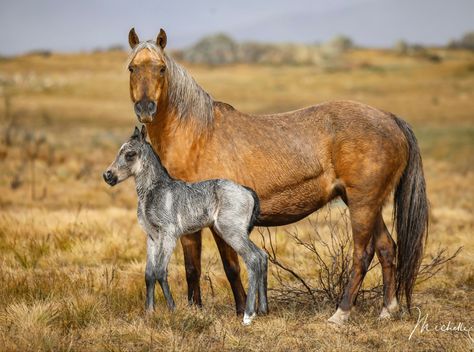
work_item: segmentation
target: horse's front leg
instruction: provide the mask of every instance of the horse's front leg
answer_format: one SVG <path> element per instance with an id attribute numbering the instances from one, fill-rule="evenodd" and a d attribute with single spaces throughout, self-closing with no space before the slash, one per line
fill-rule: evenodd
<path id="1" fill-rule="evenodd" d="M 151 312 L 154 310 L 155 302 L 154 289 L 155 291 L 156 275 L 155 276 L 156 268 L 156 246 L 153 240 L 150 235 L 147 235 L 147 256 L 145 273 L 146 293 L 146 297 L 145 308 L 147 312 Z"/>
<path id="2" fill-rule="evenodd" d="M 201 261 L 201 250 L 202 246 L 201 242 L 202 240 L 201 231 L 197 232 L 189 235 L 182 236 L 180 240 L 182 245 L 185 265 L 186 277 L 188 288 L 188 300 L 189 304 L 193 304 L 201 308 L 202 304 L 200 289 Z"/>
<path id="3" fill-rule="evenodd" d="M 174 310 L 175 304 L 169 287 L 168 280 L 168 272 L 167 270 L 170 259 L 176 244 L 176 237 L 171 235 L 164 235 L 159 238 L 159 243 L 157 247 L 157 264 L 155 274 L 158 281 L 162 289 L 167 305 L 170 310 Z"/>

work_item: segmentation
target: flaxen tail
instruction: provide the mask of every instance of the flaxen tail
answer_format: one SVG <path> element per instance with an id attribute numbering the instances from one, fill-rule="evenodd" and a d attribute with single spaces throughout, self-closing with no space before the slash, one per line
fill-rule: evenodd
<path id="1" fill-rule="evenodd" d="M 398 300 L 405 294 L 407 306 L 410 309 L 413 290 L 421 262 L 428 231 L 429 213 L 429 205 L 426 192 L 426 188 L 421 155 L 416 138 L 411 128 L 406 122 L 395 116 L 395 121 L 404 134 L 408 143 L 409 151 L 409 155 L 407 165 L 399 181 L 394 194 L 394 212 L 393 216 L 396 223 L 398 255 L 397 260 L 396 289 L 396 293 Z"/>

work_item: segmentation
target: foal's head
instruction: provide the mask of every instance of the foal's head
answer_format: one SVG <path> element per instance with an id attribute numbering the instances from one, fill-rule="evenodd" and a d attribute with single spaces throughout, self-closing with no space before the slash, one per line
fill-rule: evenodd
<path id="1" fill-rule="evenodd" d="M 133 134 L 129 139 L 129 140 L 122 145 L 113 163 L 109 167 L 103 175 L 105 182 L 112 186 L 125 180 L 131 176 L 136 174 L 141 171 L 143 160 L 143 149 L 146 144 L 146 130 L 145 126 L 142 126 L 141 132 L 136 126 Z"/>
<path id="2" fill-rule="evenodd" d="M 130 73 L 130 94 L 133 102 L 136 115 L 141 123 L 149 123 L 153 121 L 165 98 L 163 93 L 166 89 L 167 85 L 165 72 L 167 68 L 165 58 L 163 51 L 167 42 L 167 37 L 165 31 L 161 28 L 155 42 L 151 41 L 141 42 L 140 41 L 133 27 L 129 33 L 129 41 L 132 51 L 128 66 Z"/>

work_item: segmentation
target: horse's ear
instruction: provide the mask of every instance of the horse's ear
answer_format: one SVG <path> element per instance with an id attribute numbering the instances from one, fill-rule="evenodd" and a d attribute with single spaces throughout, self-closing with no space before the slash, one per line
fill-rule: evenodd
<path id="1" fill-rule="evenodd" d="M 137 34 L 136 33 L 134 28 L 132 28 L 129 33 L 128 38 L 129 44 L 132 49 L 138 44 L 139 44 L 139 39 Z"/>
<path id="2" fill-rule="evenodd" d="M 167 41 L 167 36 L 165 31 L 161 28 L 159 33 L 157 37 L 156 44 L 163 49 L 166 47 Z"/>
<path id="3" fill-rule="evenodd" d="M 141 137 L 141 138 L 144 142 L 146 140 L 147 132 L 145 125 L 142 125 L 141 132 L 140 131 Z"/>
<path id="4" fill-rule="evenodd" d="M 140 131 L 135 125 L 134 131 L 131 137 L 131 138 L 135 139 L 140 137 Z"/>

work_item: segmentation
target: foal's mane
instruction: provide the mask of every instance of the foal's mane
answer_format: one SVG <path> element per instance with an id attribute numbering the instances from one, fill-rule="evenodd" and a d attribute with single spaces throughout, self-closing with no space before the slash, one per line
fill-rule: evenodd
<path id="1" fill-rule="evenodd" d="M 196 132 L 207 132 L 212 128 L 214 119 L 213 102 L 212 98 L 193 78 L 189 73 L 170 56 L 166 53 L 152 41 L 146 41 L 140 43 L 133 48 L 127 60 L 127 66 L 132 62 L 135 57 L 141 50 L 148 49 L 157 60 L 164 61 L 166 65 L 166 73 L 168 81 L 168 101 L 169 105 L 175 112 L 180 123 L 183 122 L 190 122 L 193 126 Z"/>

